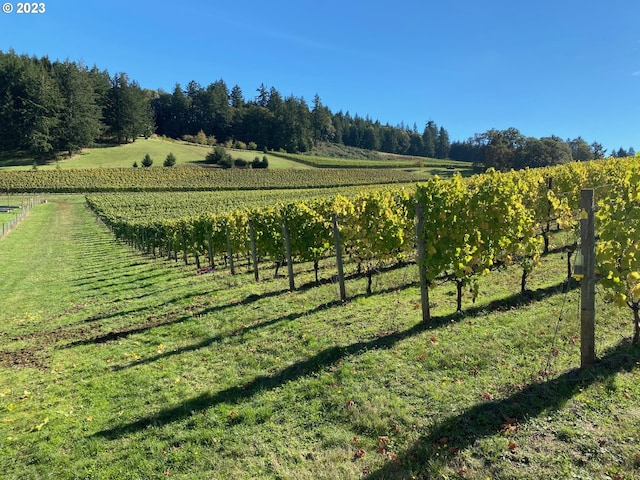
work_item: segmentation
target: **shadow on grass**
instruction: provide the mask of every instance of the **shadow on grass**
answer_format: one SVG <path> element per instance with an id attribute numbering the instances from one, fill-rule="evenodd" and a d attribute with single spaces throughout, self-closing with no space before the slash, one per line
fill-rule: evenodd
<path id="1" fill-rule="evenodd" d="M 34 157 L 30 155 L 26 152 L 20 151 L 13 151 L 9 152 L 4 152 L 0 153 L 0 167 L 32 167 L 35 161 Z M 39 165 L 43 165 L 43 163 L 38 161 L 37 164 Z"/>
<path id="2" fill-rule="evenodd" d="M 65 345 L 63 348 L 68 348 L 85 345 L 96 344 L 100 344 L 121 339 L 136 334 L 145 332 L 154 328 L 162 326 L 179 324 L 207 314 L 218 312 L 235 307 L 248 305 L 260 299 L 277 296 L 289 291 L 287 290 L 279 290 L 260 295 L 250 295 L 239 301 L 209 307 L 199 311 L 194 311 L 187 315 L 177 316 L 179 315 L 168 313 L 161 318 L 157 318 L 149 317 L 147 321 L 143 323 L 132 325 L 97 336 L 91 338 L 78 340 Z M 85 321 L 90 322 L 109 317 L 113 318 L 121 315 L 117 313 L 98 318 L 91 317 Z"/>
<path id="3" fill-rule="evenodd" d="M 262 391 L 272 389 L 302 377 L 310 375 L 335 363 L 346 356 L 357 354 L 372 350 L 388 349 L 403 340 L 424 331 L 428 328 L 424 324 L 420 323 L 407 330 L 390 334 L 367 341 L 359 342 L 343 347 L 339 346 L 330 347 L 305 360 L 295 363 L 272 375 L 258 376 L 244 385 L 234 386 L 216 393 L 204 393 L 175 407 L 162 410 L 156 414 L 145 417 L 133 422 L 117 426 L 95 433 L 96 436 L 114 439 L 143 430 L 151 426 L 160 426 L 181 420 L 201 411 L 222 403 L 236 403 L 254 396 Z"/>
<path id="4" fill-rule="evenodd" d="M 222 311 L 235 307 L 246 306 L 260 300 L 288 293 L 288 288 L 264 293 L 260 295 L 252 294 L 239 301 L 214 306 L 186 315 L 180 316 L 168 314 L 161 318 L 157 318 L 137 325 L 127 327 L 90 338 L 78 340 L 67 344 L 62 348 L 70 348 L 83 345 L 100 344 L 118 340 L 136 334 L 142 333 L 157 327 L 178 324 L 205 315 Z M 487 311 L 498 311 L 513 308 L 531 303 L 533 301 L 539 301 L 556 294 L 562 293 L 562 287 L 567 285 L 565 282 L 532 291 L 528 291 L 524 294 L 517 294 L 491 302 L 487 305 L 475 306 L 461 312 L 456 312 L 440 317 L 434 316 L 429 324 L 429 328 L 436 328 L 441 325 L 468 317 L 472 317 Z M 340 301 L 332 301 L 302 313 L 295 313 L 243 328 L 225 335 L 220 334 L 205 340 L 193 346 L 186 347 L 182 350 L 177 350 L 176 354 L 195 350 L 209 346 L 231 335 L 237 335 L 247 331 L 269 326 L 284 320 L 293 320 L 335 306 L 340 305 Z M 374 292 L 376 294 L 387 294 L 417 286 L 419 282 L 411 282 Z M 315 282 L 310 282 L 296 289 L 300 291 L 316 287 Z M 350 297 L 348 301 L 352 301 L 370 296 L 364 292 Z M 151 362 L 162 357 L 156 358 L 135 363 L 130 366 Z M 87 322 L 98 320 L 98 318 L 90 317 Z M 164 356 L 172 356 L 174 352 L 167 352 Z M 575 288 L 575 284 L 571 284 L 568 288 Z M 119 315 L 109 315 L 114 317 Z"/>
<path id="5" fill-rule="evenodd" d="M 429 473 L 426 469 L 442 466 L 459 450 L 474 444 L 479 439 L 499 433 L 512 426 L 524 423 L 551 410 L 558 410 L 578 392 L 594 383 L 604 381 L 621 371 L 631 371 L 638 366 L 640 355 L 640 346 L 631 344 L 627 341 L 623 341 L 604 353 L 598 363 L 586 369 L 572 369 L 553 379 L 545 382 L 529 384 L 509 397 L 494 401 L 484 401 L 448 418 L 432 427 L 427 435 L 419 440 L 406 451 L 377 471 L 371 473 L 367 478 L 371 480 L 428 478 Z"/>
<path id="6" fill-rule="evenodd" d="M 453 313 L 447 317 L 451 319 L 462 315 L 473 317 L 485 312 L 502 311 L 527 305 L 533 302 L 539 302 L 555 295 L 560 295 L 579 288 L 580 284 L 576 281 L 572 279 L 569 283 L 565 281 L 534 290 L 527 290 L 523 293 L 518 293 L 499 299 L 494 300 L 484 305 L 475 305 L 460 312 Z"/>
<path id="7" fill-rule="evenodd" d="M 151 363 L 162 359 L 208 347 L 227 338 L 234 337 L 238 337 L 242 340 L 242 336 L 251 331 L 273 325 L 280 322 L 291 321 L 319 312 L 340 304 L 340 301 L 332 301 L 318 306 L 310 310 L 274 318 L 264 322 L 260 322 L 224 333 L 213 336 L 195 344 L 176 349 L 172 351 L 163 353 L 144 359 L 139 360 L 126 365 L 113 367 L 114 371 L 124 370 L 124 369 Z"/>
<path id="8" fill-rule="evenodd" d="M 261 391 L 276 388 L 286 383 L 317 372 L 329 366 L 345 356 L 354 355 L 371 350 L 388 349 L 405 339 L 418 334 L 467 317 L 492 307 L 484 306 L 465 313 L 457 313 L 440 317 L 434 317 L 428 324 L 420 323 L 404 331 L 391 333 L 368 341 L 358 342 L 344 347 L 338 346 L 328 348 L 305 360 L 295 363 L 279 372 L 269 376 L 260 376 L 243 385 L 231 387 L 216 393 L 206 393 L 187 401 L 176 407 L 163 410 L 158 413 L 127 424 L 117 426 L 97 433 L 95 435 L 114 439 L 155 425 L 163 425 L 186 418 L 196 412 L 201 411 L 222 403 L 235 403 L 254 396 Z M 330 302 L 303 313 L 298 313 L 249 326 L 224 335 L 218 335 L 193 345 L 142 360 L 116 369 L 120 370 L 138 365 L 149 363 L 166 357 L 200 349 L 211 345 L 227 336 L 244 334 L 248 331 L 274 324 L 281 321 L 291 320 L 338 305 L 340 302 Z M 533 395 L 533 405 L 530 411 L 537 414 L 535 401 L 536 395 L 544 395 L 543 388 L 538 383 L 515 395 L 511 401 L 517 403 L 521 400 L 520 408 L 527 408 L 527 399 Z M 493 308 L 503 308 L 531 301 L 525 296 L 516 295 L 494 303 Z M 534 291 L 532 296 L 537 300 L 559 292 L 557 285 Z M 81 343 L 97 343 L 119 338 L 115 332 L 102 337 Z M 434 437 L 438 439 L 446 435 L 442 432 L 450 430 L 449 424 L 443 424 Z M 566 374 L 558 379 L 543 385 L 550 385 L 570 377 Z M 404 285 L 388 289 L 388 292 L 408 287 Z M 508 404 L 508 400 L 489 405 L 497 405 L 499 411 L 503 403 Z M 619 354 L 613 364 L 620 368 Z M 606 359 L 616 354 L 608 353 Z M 416 456 L 411 452 L 406 458 Z M 147 330 L 151 326 L 135 330 Z M 247 297 L 246 302 L 255 300 Z M 213 308 L 228 308 L 225 306 Z"/>
<path id="9" fill-rule="evenodd" d="M 134 325 L 130 325 L 94 337 L 76 340 L 64 346 L 63 349 L 92 344 L 100 344 L 118 340 L 136 334 L 142 333 L 157 327 L 182 323 L 189 320 L 209 314 L 219 312 L 236 307 L 246 306 L 258 301 L 289 293 L 289 289 L 280 289 L 260 294 L 251 294 L 241 300 L 220 305 L 211 306 L 198 311 L 193 311 L 188 315 L 166 314 L 160 318 L 148 317 L 147 321 Z M 249 330 L 263 326 L 267 326 L 282 320 L 291 320 L 340 304 L 340 301 L 333 301 L 315 308 L 310 311 L 290 315 L 254 325 Z M 134 313 L 139 313 L 150 308 L 144 307 L 138 309 L 94 315 L 84 320 L 84 322 L 91 323 Z M 416 285 L 416 283 L 407 283 L 400 286 L 374 292 L 378 294 L 382 294 L 409 288 Z M 308 282 L 298 287 L 296 291 L 300 292 L 312 289 L 319 285 L 314 282 Z M 216 336 L 205 341 L 201 347 L 194 347 L 193 349 L 202 348 L 221 340 L 225 336 Z M 351 300 L 366 296 L 365 294 L 360 294 L 350 297 Z M 107 287 L 105 286 L 96 286 L 88 290 L 95 290 Z M 135 288 L 140 289 L 146 286 L 142 285 Z M 205 291 L 197 295 L 206 295 Z M 171 304 L 170 300 L 164 304 Z M 154 285 L 146 285 L 147 288 Z"/>
<path id="10" fill-rule="evenodd" d="M 464 314 L 455 314 L 433 318 L 429 324 L 420 323 L 402 332 L 396 332 L 367 341 L 359 342 L 343 347 L 337 346 L 328 348 L 308 359 L 294 364 L 271 376 L 260 376 L 244 385 L 232 387 L 214 394 L 203 394 L 176 407 L 164 410 L 155 415 L 144 418 L 132 423 L 119 426 L 97 433 L 101 437 L 115 438 L 155 425 L 162 425 L 176 421 L 191 415 L 193 411 L 200 411 L 224 402 L 234 403 L 253 396 L 263 390 L 272 389 L 295 379 L 312 374 L 334 363 L 345 356 L 358 354 L 369 350 L 388 349 L 403 340 L 424 331 L 434 329 L 474 314 L 468 312 Z M 217 335 L 201 342 L 181 349 L 145 359 L 116 369 L 120 370 L 138 365 L 149 363 L 166 357 L 207 347 L 227 336 L 244 334 L 248 331 L 274 324 L 281 321 L 291 320 L 338 305 L 340 302 L 330 302 L 303 313 L 298 313 L 249 326 L 224 335 Z M 558 292 L 558 285 L 534 292 L 536 300 Z M 522 301 L 521 295 L 516 295 L 500 302 L 501 307 L 517 304 Z M 387 293 L 407 286 L 403 286 L 387 289 Z M 490 307 L 478 307 L 477 312 L 484 310 Z"/>
<path id="11" fill-rule="evenodd" d="M 226 333 L 219 334 L 197 343 L 137 361 L 127 365 L 114 367 L 114 371 L 150 363 L 165 358 L 197 350 L 208 347 L 226 338 L 239 336 L 240 338 L 245 334 L 253 330 L 270 326 L 280 322 L 291 321 L 326 310 L 343 304 L 338 300 L 334 300 L 320 305 L 307 311 L 293 313 L 239 328 Z M 235 303 L 222 306 L 217 306 L 206 309 L 194 315 L 199 316 L 216 311 L 235 306 L 246 305 L 263 298 L 280 295 L 289 291 L 287 290 L 271 292 L 265 295 L 250 295 L 243 300 Z M 417 285 L 417 282 L 400 285 L 376 292 L 380 294 L 391 293 Z M 107 334 L 108 340 L 102 341 L 102 337 L 93 340 L 99 343 L 104 343 L 104 341 L 113 340 L 113 334 Z M 448 322 L 451 320 L 447 317 L 441 322 L 429 324 L 432 328 L 444 322 Z M 360 294 L 352 297 L 352 300 L 367 296 L 366 294 Z M 138 333 L 143 330 L 138 328 L 130 333 Z M 152 325 L 147 328 L 143 326 L 144 330 L 152 328 L 160 325 Z M 76 346 L 72 344 L 68 346 Z"/>

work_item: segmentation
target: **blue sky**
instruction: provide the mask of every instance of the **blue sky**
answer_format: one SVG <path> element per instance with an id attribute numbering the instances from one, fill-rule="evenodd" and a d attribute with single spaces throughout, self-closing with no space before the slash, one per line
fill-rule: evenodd
<path id="1" fill-rule="evenodd" d="M 108 1 L 45 0 L 45 13 L 27 15 L 14 12 L 0 15 L 0 50 L 83 62 L 113 72 L 123 71 L 146 88 L 172 91 L 176 82 L 184 86 L 193 79 L 204 86 L 222 78 L 230 88 L 238 83 L 247 99 L 253 99 L 260 84 L 312 101 L 316 92 L 334 112 L 341 110 L 393 124 L 417 125 L 420 132 L 429 119 L 446 128 L 452 140 L 462 140 L 491 128 L 518 128 L 524 135 L 538 137 L 555 134 L 565 139 L 581 136 L 590 143 L 596 139 L 610 151 L 619 147 L 640 149 L 640 2 L 636 0 L 542 0 L 522 2 L 511 0 L 407 0 L 396 2 L 373 0 L 327 0 L 323 2 L 231 0 L 114 0 Z"/>

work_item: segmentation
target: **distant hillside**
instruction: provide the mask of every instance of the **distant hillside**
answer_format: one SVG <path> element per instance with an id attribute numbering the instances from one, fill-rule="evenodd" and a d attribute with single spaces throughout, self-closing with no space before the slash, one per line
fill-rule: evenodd
<path id="1" fill-rule="evenodd" d="M 301 154 L 315 157 L 342 158 L 358 160 L 378 160 L 386 158 L 386 154 L 370 150 L 333 143 L 325 142 L 320 142 L 309 151 Z"/>

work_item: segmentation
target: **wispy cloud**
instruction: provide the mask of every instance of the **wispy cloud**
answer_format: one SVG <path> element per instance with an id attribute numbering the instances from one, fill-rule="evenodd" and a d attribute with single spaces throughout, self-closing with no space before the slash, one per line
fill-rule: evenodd
<path id="1" fill-rule="evenodd" d="M 632 76 L 636 77 L 640 77 L 640 71 L 634 71 L 633 73 L 632 71 Z"/>

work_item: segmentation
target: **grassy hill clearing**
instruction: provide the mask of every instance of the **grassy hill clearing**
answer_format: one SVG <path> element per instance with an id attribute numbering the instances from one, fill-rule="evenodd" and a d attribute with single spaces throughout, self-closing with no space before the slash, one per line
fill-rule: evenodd
<path id="1" fill-rule="evenodd" d="M 85 169 L 90 168 L 125 168 L 132 167 L 134 160 L 140 166 L 145 154 L 149 153 L 154 162 L 151 168 L 162 167 L 163 162 L 169 153 L 173 153 L 177 159 L 177 165 L 188 164 L 202 164 L 212 147 L 155 137 L 146 139 L 141 138 L 132 143 L 121 145 L 111 145 L 83 150 L 83 152 L 70 158 L 62 158 L 55 162 L 51 162 L 45 165 L 38 165 L 38 169 L 75 168 Z M 0 167 L 12 170 L 28 170 L 33 168 L 33 159 L 29 158 L 21 159 L 10 157 L 0 158 Z M 270 169 L 293 168 L 311 168 L 292 161 L 280 158 L 267 154 Z M 250 161 L 257 156 L 262 157 L 264 153 L 230 149 L 229 151 L 234 158 L 243 158 Z"/>

